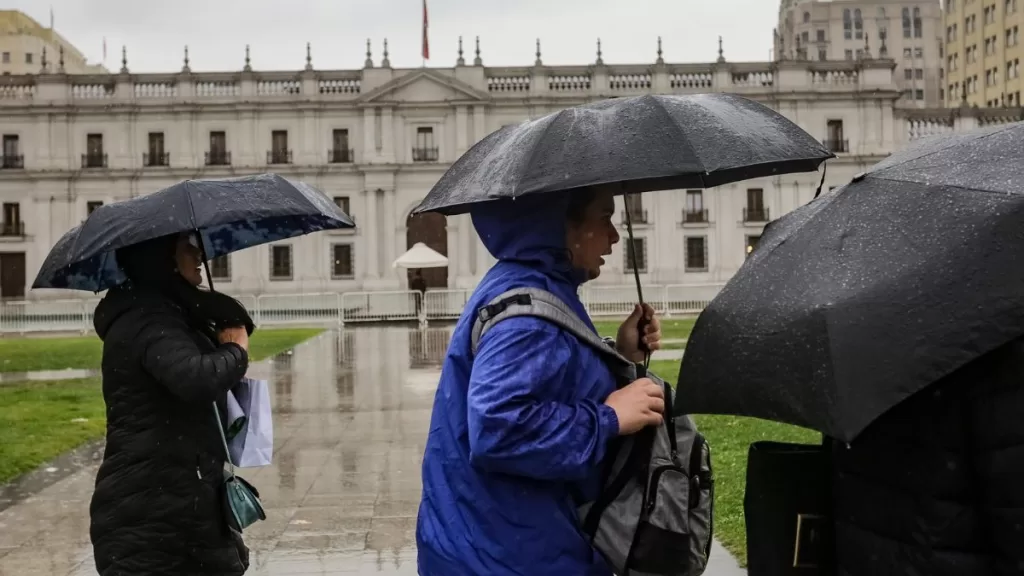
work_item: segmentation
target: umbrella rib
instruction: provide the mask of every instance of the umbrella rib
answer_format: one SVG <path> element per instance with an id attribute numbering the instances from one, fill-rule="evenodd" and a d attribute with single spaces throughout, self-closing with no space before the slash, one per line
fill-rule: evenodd
<path id="1" fill-rule="evenodd" d="M 920 160 L 930 156 L 950 149 L 962 144 L 964 142 L 958 141 L 950 143 L 946 146 L 933 150 L 925 154 L 908 159 L 901 163 L 901 165 L 907 162 Z M 974 142 L 1000 134 L 1013 128 L 1013 124 L 994 131 L 988 134 L 977 136 L 969 141 Z M 893 166 L 880 169 L 879 173 L 895 168 L 898 164 Z"/>
<path id="2" fill-rule="evenodd" d="M 665 107 L 662 100 L 654 96 L 648 96 L 657 102 L 657 109 L 668 119 L 668 123 L 677 129 L 682 136 L 682 141 L 686 142 L 687 148 L 688 146 L 693 156 L 699 162 L 702 172 L 700 176 L 703 187 L 707 188 L 704 176 L 709 174 L 704 159 L 699 156 L 697 148 L 690 143 L 688 132 L 682 126 L 677 123 L 675 119 Z"/>
<path id="3" fill-rule="evenodd" d="M 890 178 L 874 174 L 870 174 L 867 178 L 905 184 L 915 184 L 928 187 L 934 186 L 938 186 L 957 189 L 969 192 L 978 192 L 996 195 L 1004 195 L 1012 194 L 1006 191 L 994 190 L 983 188 L 978 188 L 961 185 L 946 183 L 931 184 L 914 180 Z"/>
<path id="4" fill-rule="evenodd" d="M 185 194 L 186 199 L 189 205 L 191 222 L 193 230 L 198 231 L 197 223 L 195 214 L 194 207 L 190 193 L 190 185 L 191 181 L 186 181 L 183 186 Z"/>
<path id="5" fill-rule="evenodd" d="M 551 120 L 544 127 L 539 136 L 533 143 L 533 147 L 527 160 L 524 173 L 531 173 L 531 167 L 540 147 L 540 143 L 544 141 L 547 134 L 551 127 L 565 110 L 550 116 Z M 512 198 L 514 201 L 521 182 L 517 179 L 512 191 Z"/>

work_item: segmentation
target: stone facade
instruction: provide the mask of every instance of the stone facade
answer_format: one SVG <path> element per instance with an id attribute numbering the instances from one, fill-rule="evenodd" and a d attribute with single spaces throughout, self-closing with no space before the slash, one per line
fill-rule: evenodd
<path id="1" fill-rule="evenodd" d="M 891 58 L 896 64 L 895 81 L 904 95 L 897 103 L 898 107 L 936 107 L 944 104 L 943 57 L 943 16 L 938 0 L 781 0 L 775 38 L 775 59 L 834 60 L 853 60 L 872 57 Z"/>
<path id="2" fill-rule="evenodd" d="M 320 233 L 238 253 L 214 267 L 221 288 L 240 294 L 335 292 L 403 289 L 409 280 L 390 265 L 412 243 L 420 240 L 449 255 L 450 267 L 427 278 L 433 286 L 472 287 L 492 261 L 465 217 L 410 217 L 410 212 L 455 159 L 484 136 L 500 127 L 588 101 L 649 93 L 678 94 L 725 91 L 737 93 L 770 105 L 836 150 L 839 157 L 827 163 L 826 187 L 841 185 L 913 137 L 976 125 L 976 111 L 897 110 L 894 104 L 901 94 L 893 78 L 893 60 L 809 61 L 690 64 L 593 64 L 567 67 L 533 66 L 496 68 L 483 66 L 478 49 L 475 61 L 448 68 L 396 69 L 368 58 L 363 70 L 316 71 L 310 58 L 302 71 L 191 73 L 187 64 L 179 74 L 133 74 L 125 66 L 120 74 L 11 76 L 0 79 L 0 127 L 6 146 L 0 172 L 0 200 L 4 208 L 0 239 L 0 280 L 5 298 L 58 298 L 81 294 L 27 290 L 47 251 L 66 230 L 86 219 L 90 207 L 150 193 L 187 178 L 214 178 L 270 171 L 314 184 L 345 207 L 358 224 L 354 231 Z M 766 223 L 812 199 L 822 175 L 811 173 L 759 179 L 699 192 L 680 190 L 645 194 L 631 208 L 643 250 L 642 279 L 647 283 L 697 285 L 725 282 L 739 267 Z M 620 242 L 598 284 L 617 285 L 631 283 Z M 1001 122 L 1019 117 L 1019 110 L 1003 111 Z"/>

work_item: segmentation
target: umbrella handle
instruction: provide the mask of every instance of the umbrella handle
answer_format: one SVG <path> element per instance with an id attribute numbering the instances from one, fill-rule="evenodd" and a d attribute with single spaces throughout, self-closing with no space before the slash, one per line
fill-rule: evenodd
<path id="1" fill-rule="evenodd" d="M 819 197 L 821 193 L 825 179 L 827 171 L 827 163 L 822 163 L 822 175 L 814 197 L 815 199 Z"/>
<path id="2" fill-rule="evenodd" d="M 194 232 L 197 238 L 197 243 L 200 250 L 204 268 L 206 273 L 208 285 L 211 291 L 215 291 L 206 251 L 205 246 L 201 232 L 197 228 Z"/>
<path id="3" fill-rule="evenodd" d="M 625 208 L 624 212 L 627 226 L 628 246 L 627 248 L 630 261 L 631 261 L 638 295 L 639 304 L 643 307 L 644 302 L 642 289 L 635 251 L 634 238 L 630 212 L 628 204 L 624 201 L 630 193 L 628 192 L 623 195 Z M 638 349 L 645 353 L 645 367 L 649 365 L 651 356 L 651 352 L 647 346 L 643 341 L 646 327 L 649 323 L 642 313 L 637 325 L 638 333 Z"/>

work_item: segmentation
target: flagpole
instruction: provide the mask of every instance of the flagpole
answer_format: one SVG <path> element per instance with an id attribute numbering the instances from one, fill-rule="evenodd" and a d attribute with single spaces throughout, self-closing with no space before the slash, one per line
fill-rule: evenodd
<path id="1" fill-rule="evenodd" d="M 427 0 L 422 0 L 423 13 L 422 16 L 422 28 L 421 63 L 422 67 L 426 68 L 426 61 L 429 57 L 428 21 Z"/>

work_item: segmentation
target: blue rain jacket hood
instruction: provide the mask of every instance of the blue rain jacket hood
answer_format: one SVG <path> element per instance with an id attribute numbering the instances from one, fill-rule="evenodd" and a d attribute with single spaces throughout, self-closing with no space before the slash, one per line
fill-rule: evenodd
<path id="1" fill-rule="evenodd" d="M 594 329 L 577 292 L 584 275 L 572 269 L 565 243 L 565 217 L 568 200 L 546 197 L 491 202 L 472 211 L 473 224 L 486 247 L 498 260 L 477 286 L 454 330 L 436 394 L 422 468 L 423 492 L 417 524 L 418 566 L 422 576 L 569 574 L 611 576 L 611 570 L 581 534 L 572 492 L 594 499 L 600 487 L 601 464 L 610 441 L 618 435 L 618 421 L 613 410 L 602 403 L 615 388 L 615 379 L 596 352 L 551 322 L 533 317 L 514 317 L 495 324 L 481 339 L 475 359 L 470 351 L 470 334 L 477 310 L 506 290 L 525 286 L 548 290 L 559 297 Z"/>

